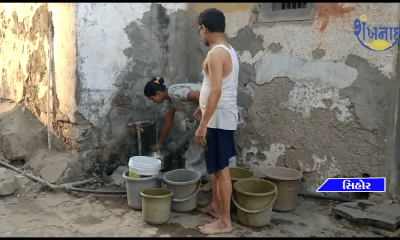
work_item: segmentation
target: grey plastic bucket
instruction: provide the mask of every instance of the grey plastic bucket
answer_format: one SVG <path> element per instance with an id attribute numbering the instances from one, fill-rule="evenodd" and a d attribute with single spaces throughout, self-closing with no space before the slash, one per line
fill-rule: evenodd
<path id="1" fill-rule="evenodd" d="M 144 178 L 135 178 L 129 177 L 129 171 L 125 171 L 127 172 L 124 172 L 123 177 L 125 180 L 127 192 L 127 197 L 128 205 L 133 208 L 139 210 L 143 209 L 142 208 L 142 199 L 140 193 L 142 190 L 154 188 L 158 188 L 162 186 L 161 177 L 160 179 L 161 173 L 159 173 L 156 175 Z"/>
<path id="2" fill-rule="evenodd" d="M 175 199 L 185 199 L 195 193 L 199 186 L 200 182 L 201 174 L 196 171 L 188 169 L 178 169 L 176 170 L 170 171 L 164 174 L 163 180 L 165 184 L 165 188 L 173 191 Z"/>
<path id="3" fill-rule="evenodd" d="M 278 189 L 278 193 L 277 198 L 273 206 L 272 210 L 275 211 L 285 212 L 294 210 L 296 206 L 298 191 L 300 180 L 303 176 L 301 172 L 294 169 L 287 168 L 283 167 L 268 167 L 263 170 L 263 174 L 265 175 L 265 179 L 271 181 L 276 185 Z"/>
<path id="4" fill-rule="evenodd" d="M 154 225 L 162 224 L 166 222 L 170 219 L 171 204 L 171 200 L 173 195 L 172 191 L 168 189 L 158 188 L 154 188 L 150 189 L 141 190 L 140 195 L 142 198 L 143 213 L 143 217 L 144 221 L 150 224 L 156 224 Z"/>
<path id="5" fill-rule="evenodd" d="M 172 211 L 177 212 L 187 212 L 191 211 L 195 209 L 197 205 L 197 197 L 199 190 L 200 192 L 201 184 L 199 184 L 199 186 L 197 190 L 192 195 L 185 199 L 178 199 L 174 197 L 172 198 L 171 209 Z"/>

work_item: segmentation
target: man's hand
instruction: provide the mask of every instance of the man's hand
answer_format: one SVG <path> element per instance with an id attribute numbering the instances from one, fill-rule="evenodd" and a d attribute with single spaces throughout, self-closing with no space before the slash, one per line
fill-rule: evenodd
<path id="1" fill-rule="evenodd" d="M 151 147 L 151 148 L 153 152 L 157 152 L 161 150 L 162 146 L 162 144 L 156 144 Z"/>
<path id="2" fill-rule="evenodd" d="M 201 113 L 200 105 L 195 111 L 193 115 L 194 118 L 196 119 L 200 119 L 202 115 L 202 111 Z"/>
<path id="3" fill-rule="evenodd" d="M 199 127 L 196 132 L 195 135 L 195 139 L 198 144 L 203 147 L 207 146 L 206 145 L 206 141 L 205 136 L 206 138 L 207 128 L 205 127 L 199 126 Z"/>
<path id="4" fill-rule="evenodd" d="M 141 132 L 144 132 L 144 129 L 141 127 L 137 127 L 135 128 Z"/>

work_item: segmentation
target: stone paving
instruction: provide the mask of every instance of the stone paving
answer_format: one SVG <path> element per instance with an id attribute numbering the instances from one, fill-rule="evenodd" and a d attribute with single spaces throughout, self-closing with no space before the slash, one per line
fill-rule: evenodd
<path id="1" fill-rule="evenodd" d="M 55 191 L 47 189 L 39 184 L 23 176 L 17 176 L 21 187 L 11 195 L 0 197 L 0 237 L 207 237 L 198 231 L 198 224 L 212 220 L 211 216 L 195 211 L 183 213 L 171 212 L 171 217 L 167 223 L 160 225 L 149 225 L 143 221 L 142 211 L 134 210 L 127 205 L 126 195 L 115 195 L 89 194 L 78 192 Z M 296 210 L 287 213 L 273 212 L 271 222 L 263 228 L 250 228 L 239 223 L 235 212 L 231 213 L 233 228 L 232 233 L 213 235 L 209 237 L 383 237 L 387 231 L 368 226 L 352 223 L 345 219 L 335 216 L 330 209 L 342 203 L 336 201 L 298 196 Z M 211 198 L 211 192 L 205 193 L 201 191 L 198 195 L 198 204 L 206 204 Z"/>

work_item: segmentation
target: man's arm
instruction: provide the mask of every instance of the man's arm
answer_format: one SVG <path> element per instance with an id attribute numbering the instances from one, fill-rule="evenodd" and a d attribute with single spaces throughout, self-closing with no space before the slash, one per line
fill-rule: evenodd
<path id="1" fill-rule="evenodd" d="M 207 129 L 207 125 L 217 107 L 219 99 L 221 95 L 221 88 L 222 84 L 223 74 L 224 55 L 226 51 L 218 48 L 209 53 L 208 57 L 207 62 L 209 73 L 210 91 L 204 113 L 202 113 L 202 118 L 200 122 L 199 127 L 196 133 L 196 141 L 199 145 L 204 147 L 206 143 L 205 141 L 205 137 Z"/>
<path id="2" fill-rule="evenodd" d="M 165 117 L 164 123 L 160 136 L 156 145 L 156 146 L 161 147 L 162 145 L 162 144 L 170 131 L 171 127 L 172 127 L 175 114 L 175 110 L 174 109 L 170 109 L 170 110 L 166 112 Z"/>
<path id="3" fill-rule="evenodd" d="M 199 92 L 190 90 L 187 96 L 187 99 L 190 101 L 197 103 L 199 105 L 199 100 L 200 94 Z M 202 114 L 199 106 L 198 107 L 195 111 L 193 115 L 196 118 L 194 119 L 198 119 L 200 118 Z"/>

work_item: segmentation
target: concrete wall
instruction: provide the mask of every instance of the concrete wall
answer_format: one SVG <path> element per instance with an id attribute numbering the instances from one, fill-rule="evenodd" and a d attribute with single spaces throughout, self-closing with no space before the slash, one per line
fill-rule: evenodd
<path id="1" fill-rule="evenodd" d="M 128 156 L 137 155 L 137 132 L 128 123 L 147 120 L 162 125 L 166 104 L 154 104 L 143 96 L 143 87 L 153 76 L 163 76 L 167 86 L 177 83 L 202 81 L 201 64 L 208 50 L 200 40 L 196 18 L 201 11 L 208 7 L 215 7 L 225 12 L 227 25 L 226 32 L 229 41 L 237 52 L 240 63 L 238 98 L 240 123 L 235 134 L 238 156 L 238 165 L 250 168 L 259 177 L 263 177 L 263 169 L 269 166 L 282 166 L 298 168 L 299 160 L 305 173 L 302 186 L 313 192 L 329 177 L 359 177 L 366 174 L 372 177 L 387 177 L 388 197 L 400 196 L 397 174 L 399 170 L 398 140 L 398 81 L 398 45 L 386 51 L 371 51 L 361 45 L 354 34 L 354 20 L 365 14 L 369 25 L 395 27 L 399 21 L 399 3 L 317 3 L 314 20 L 270 23 L 256 23 L 258 5 L 247 3 L 161 3 L 78 3 L 73 4 L 54 4 L 53 21 L 68 25 L 62 36 L 69 41 L 59 40 L 56 44 L 60 56 L 67 55 L 65 62 L 58 58 L 55 63 L 57 69 L 56 91 L 60 113 L 55 125 L 59 128 L 69 149 L 75 149 L 86 162 L 87 170 L 93 162 L 101 161 L 95 168 L 108 174 L 118 165 L 126 165 Z M 35 19 L 34 12 L 47 4 L 24 4 L 20 6 L 27 11 L 15 20 L 12 10 L 0 11 L 2 18 L 11 22 L 2 24 L 2 43 L 13 45 L 17 38 L 21 39 L 14 50 L 0 50 L 3 63 L 2 72 L 2 96 L 18 100 L 25 96 L 22 83 L 28 78 L 27 67 L 30 58 L 47 55 L 47 45 L 44 35 L 39 40 L 26 30 Z M 177 114 L 173 128 L 166 142 L 177 147 L 187 144 L 187 123 L 181 114 Z M 33 106 L 26 103 L 35 112 L 35 105 L 41 111 L 36 115 L 43 120 L 45 83 L 46 75 L 41 76 L 39 70 L 30 76 L 37 82 L 34 96 L 38 96 Z M 73 15 L 61 14 L 54 15 L 56 11 L 75 11 Z M 2 4 L 3 9 L 14 9 L 14 4 Z M 24 53 L 29 45 L 36 55 Z M 18 62 L 10 58 L 12 54 L 20 54 Z M 40 62 L 37 69 L 45 69 L 46 61 Z M 61 89 L 68 89 L 68 94 L 62 95 Z"/>

